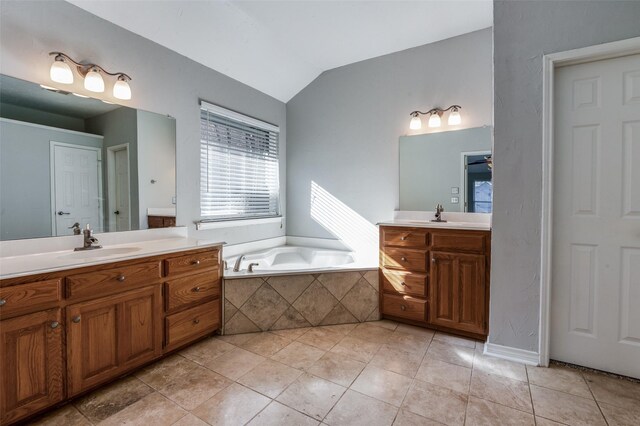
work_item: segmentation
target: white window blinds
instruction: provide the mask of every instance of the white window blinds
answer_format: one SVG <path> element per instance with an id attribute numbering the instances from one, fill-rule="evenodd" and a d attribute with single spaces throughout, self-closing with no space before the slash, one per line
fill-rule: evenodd
<path id="1" fill-rule="evenodd" d="M 279 195 L 279 128 L 208 103 L 201 102 L 201 215 L 205 221 L 217 221 L 276 217 L 280 216 Z"/>

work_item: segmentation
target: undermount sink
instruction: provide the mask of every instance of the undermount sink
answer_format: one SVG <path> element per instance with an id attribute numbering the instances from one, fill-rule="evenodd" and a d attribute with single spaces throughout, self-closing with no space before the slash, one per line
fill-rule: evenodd
<path id="1" fill-rule="evenodd" d="M 122 247 L 118 248 L 104 248 L 88 250 L 80 251 L 76 251 L 72 253 L 59 256 L 59 258 L 75 258 L 80 259 L 99 258 L 111 256 L 116 255 L 120 255 L 129 254 L 141 250 L 141 248 L 137 247 Z"/>
<path id="2" fill-rule="evenodd" d="M 477 222 L 467 222 L 449 221 L 445 221 L 439 222 L 431 220 L 408 220 L 407 222 L 411 223 L 422 224 L 427 224 L 431 225 L 436 226 L 451 228 L 461 227 L 462 228 L 483 228 L 487 226 L 486 224 Z"/>

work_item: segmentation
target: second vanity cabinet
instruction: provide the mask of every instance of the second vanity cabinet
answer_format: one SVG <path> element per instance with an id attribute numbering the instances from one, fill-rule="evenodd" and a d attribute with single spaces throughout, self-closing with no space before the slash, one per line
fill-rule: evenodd
<path id="1" fill-rule="evenodd" d="M 490 231 L 394 226 L 380 226 L 380 310 L 384 317 L 481 339 L 485 339 L 488 333 L 489 269 L 490 261 Z"/>
<path id="2" fill-rule="evenodd" d="M 10 424 L 64 400 L 85 392 L 218 330 L 221 323 L 221 273 L 220 248 L 216 246 L 107 264 L 0 280 L 0 425 Z"/>

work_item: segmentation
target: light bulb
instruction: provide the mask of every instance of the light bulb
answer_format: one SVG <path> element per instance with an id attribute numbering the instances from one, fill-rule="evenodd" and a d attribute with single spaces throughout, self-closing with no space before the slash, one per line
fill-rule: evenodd
<path id="1" fill-rule="evenodd" d="M 461 117 L 459 112 L 457 108 L 453 109 L 448 118 L 448 125 L 457 125 L 461 124 Z"/>
<path id="2" fill-rule="evenodd" d="M 441 123 L 441 119 L 438 113 L 432 113 L 429 118 L 428 123 L 428 127 L 432 128 L 439 127 L 440 127 Z"/>
<path id="3" fill-rule="evenodd" d="M 416 115 L 412 117 L 410 123 L 410 129 L 414 130 L 421 129 L 422 125 L 420 117 L 417 115 Z"/>
<path id="4" fill-rule="evenodd" d="M 131 91 L 130 87 L 128 83 L 124 78 L 125 77 L 120 77 L 114 86 L 113 91 L 113 96 L 118 99 L 127 100 L 131 100 Z"/>
<path id="5" fill-rule="evenodd" d="M 62 60 L 55 60 L 52 64 L 50 70 L 50 76 L 51 80 L 60 83 L 65 84 L 69 84 L 73 83 L 73 75 L 72 71 L 70 67 L 67 63 Z"/>
<path id="6" fill-rule="evenodd" d="M 97 68 L 93 68 L 86 74 L 84 84 L 85 89 L 94 92 L 104 92 L 104 81 L 102 77 L 98 71 Z"/>

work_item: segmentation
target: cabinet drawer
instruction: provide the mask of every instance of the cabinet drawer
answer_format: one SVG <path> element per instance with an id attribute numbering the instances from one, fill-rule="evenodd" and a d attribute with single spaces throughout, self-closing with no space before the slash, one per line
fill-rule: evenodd
<path id="1" fill-rule="evenodd" d="M 427 287 L 428 278 L 426 274 L 407 272 L 393 271 L 385 269 L 381 269 L 383 291 L 394 293 L 406 293 L 415 295 L 420 297 L 424 297 L 428 294 Z"/>
<path id="2" fill-rule="evenodd" d="M 196 303 L 209 298 L 220 296 L 221 292 L 221 285 L 217 269 L 207 273 L 172 280 L 165 283 L 165 302 L 167 311 L 171 311 L 184 306 Z"/>
<path id="3" fill-rule="evenodd" d="M 383 228 L 382 235 L 383 244 L 391 246 L 412 247 L 426 247 L 428 244 L 428 233 L 424 231 L 394 229 L 392 230 Z"/>
<path id="4" fill-rule="evenodd" d="M 482 234 L 477 234 L 468 232 L 462 233 L 449 232 L 441 233 L 436 232 L 432 233 L 432 249 L 435 250 L 461 252 L 465 252 L 484 253 L 486 245 L 486 236 Z"/>
<path id="5" fill-rule="evenodd" d="M 393 248 L 385 247 L 382 256 L 382 263 L 384 267 L 388 268 L 414 270 L 414 271 L 425 272 L 427 271 L 427 251 L 421 250 L 398 248 Z"/>
<path id="6" fill-rule="evenodd" d="M 393 295 L 383 294 L 382 299 L 382 314 L 402 318 L 418 321 L 426 322 L 427 314 L 427 304 L 426 300 L 419 299 L 408 296 Z"/>
<path id="7" fill-rule="evenodd" d="M 188 341 L 212 332 L 219 328 L 220 324 L 220 304 L 219 299 L 215 301 L 200 305 L 182 312 L 167 316 L 165 320 L 166 322 L 166 342 L 165 346 L 174 346 L 183 343 L 187 343 Z"/>
<path id="8" fill-rule="evenodd" d="M 0 288 L 0 318 L 4 318 L 27 313 L 32 312 L 54 306 L 61 298 L 61 279 L 43 281 L 17 285 L 9 287 Z"/>
<path id="9" fill-rule="evenodd" d="M 67 296 L 69 299 L 92 298 L 105 295 L 112 294 L 151 284 L 158 282 L 161 277 L 161 270 L 160 261 L 155 261 L 96 271 L 74 275 L 67 277 Z"/>
<path id="10" fill-rule="evenodd" d="M 165 260 L 166 276 L 174 276 L 184 273 L 195 272 L 206 269 L 214 268 L 218 266 L 218 250 L 209 251 L 185 255 Z"/>

